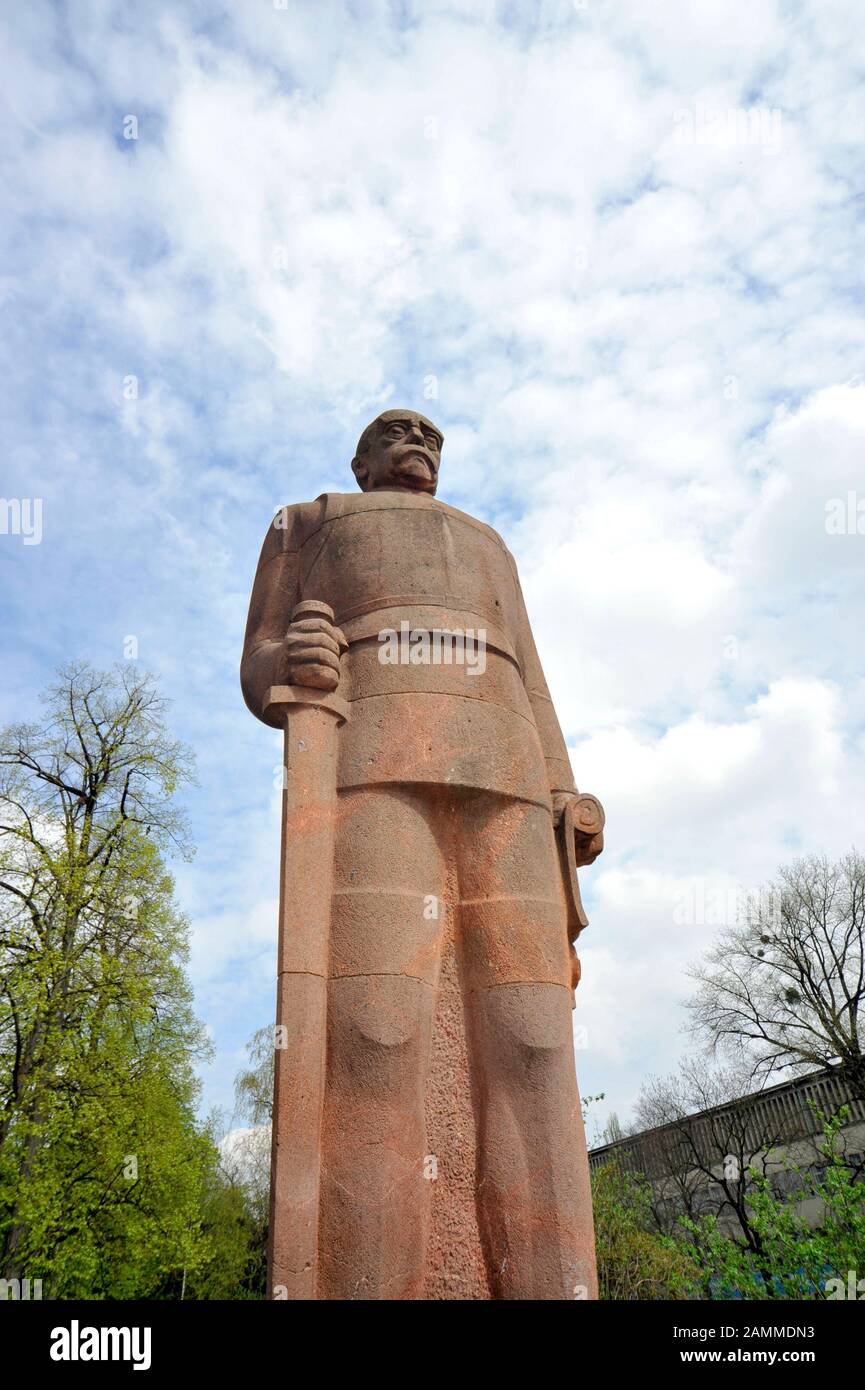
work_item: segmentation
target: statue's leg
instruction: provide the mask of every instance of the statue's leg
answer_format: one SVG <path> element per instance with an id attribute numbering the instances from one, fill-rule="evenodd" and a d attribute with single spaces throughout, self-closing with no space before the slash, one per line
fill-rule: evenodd
<path id="1" fill-rule="evenodd" d="M 425 1140 L 424 1093 L 428 1066 L 442 921 L 431 895 L 444 895 L 445 861 L 434 834 L 434 792 L 381 786 L 344 791 L 339 797 L 329 976 L 327 1077 L 322 1136 L 318 1297 L 337 1299 L 401 1299 L 421 1297 L 431 1184 L 424 1172 Z"/>
<path id="2" fill-rule="evenodd" d="M 550 813 L 540 806 L 482 793 L 466 800 L 460 835 L 459 947 L 468 1015 L 479 1151 L 478 1202 L 484 1252 L 495 1297 L 515 1299 L 596 1298 L 595 1254 L 587 1153 L 575 1070 L 566 911 Z"/>

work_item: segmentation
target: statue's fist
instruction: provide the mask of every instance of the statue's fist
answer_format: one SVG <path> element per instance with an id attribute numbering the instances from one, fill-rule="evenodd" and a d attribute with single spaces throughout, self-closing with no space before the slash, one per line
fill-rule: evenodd
<path id="1" fill-rule="evenodd" d="M 290 683 L 330 692 L 336 689 L 340 678 L 340 658 L 348 644 L 342 631 L 323 616 L 299 616 L 291 622 L 285 637 L 283 647 L 283 660 L 286 680 Z"/>

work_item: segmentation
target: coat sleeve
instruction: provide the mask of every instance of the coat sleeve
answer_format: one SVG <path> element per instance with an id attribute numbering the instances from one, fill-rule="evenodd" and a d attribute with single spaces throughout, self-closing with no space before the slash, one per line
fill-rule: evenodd
<path id="1" fill-rule="evenodd" d="M 522 667 L 524 683 L 534 715 L 544 753 L 551 792 L 573 792 L 577 790 L 567 749 L 549 692 L 534 640 L 515 563 L 509 553 L 509 558 L 516 590 L 518 635 L 517 654 Z"/>
<path id="2" fill-rule="evenodd" d="M 280 683 L 283 641 L 298 599 L 300 551 L 303 540 L 303 504 L 281 508 L 268 528 L 262 547 L 251 594 L 240 673 L 242 693 L 248 707 L 256 717 L 276 726 L 275 721 L 266 719 L 262 713 L 264 698 L 271 685 Z"/>

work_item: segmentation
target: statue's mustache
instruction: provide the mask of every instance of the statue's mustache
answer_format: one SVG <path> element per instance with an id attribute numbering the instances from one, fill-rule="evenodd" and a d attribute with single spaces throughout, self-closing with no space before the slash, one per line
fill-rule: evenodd
<path id="1" fill-rule="evenodd" d="M 411 445 L 405 445 L 393 451 L 394 463 L 399 466 L 414 459 L 421 459 L 427 466 L 434 476 L 437 471 L 437 464 L 434 458 L 423 446 Z"/>

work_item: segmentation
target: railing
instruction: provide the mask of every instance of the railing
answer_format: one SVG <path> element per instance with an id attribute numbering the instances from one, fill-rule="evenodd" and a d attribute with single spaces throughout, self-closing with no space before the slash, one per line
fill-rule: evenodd
<path id="1" fill-rule="evenodd" d="M 833 1115 L 845 1104 L 850 1110 L 846 1128 L 865 1121 L 865 1096 L 854 1090 L 842 1071 L 831 1069 L 794 1079 L 764 1092 L 760 1092 L 589 1151 L 590 1166 L 593 1170 L 614 1158 L 626 1168 L 646 1173 L 650 1178 L 661 1178 L 682 1168 L 684 1158 L 695 1150 L 706 1164 L 721 1161 L 731 1147 L 718 1142 L 723 1136 L 726 1115 L 742 1146 L 754 1153 L 766 1148 L 818 1135 L 823 1123 L 812 1107 L 825 1115 Z"/>

